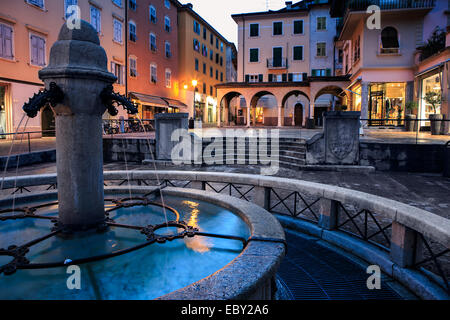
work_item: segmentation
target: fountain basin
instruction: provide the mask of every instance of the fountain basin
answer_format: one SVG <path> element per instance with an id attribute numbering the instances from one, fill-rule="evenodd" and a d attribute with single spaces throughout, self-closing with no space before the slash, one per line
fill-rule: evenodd
<path id="1" fill-rule="evenodd" d="M 30 292 L 35 289 L 30 281 L 19 281 L 12 285 L 7 283 L 22 272 L 35 273 L 42 273 L 38 284 L 45 287 L 53 280 L 60 282 L 61 294 L 55 298 L 55 293 L 48 290 L 34 292 L 42 292 L 43 296 L 34 296 L 33 299 L 85 299 L 154 299 L 271 299 L 274 290 L 272 280 L 284 254 L 284 244 L 277 242 L 250 241 L 243 250 L 241 242 L 233 240 L 203 238 L 181 239 L 168 242 L 168 246 L 157 243 L 138 250 L 98 262 L 81 265 L 82 275 L 97 285 L 89 285 L 85 297 L 77 297 L 77 291 L 68 291 L 65 282 L 69 275 L 64 267 L 50 269 L 32 270 L 19 270 L 11 276 L 0 275 L 0 287 L 7 286 L 17 291 Z M 200 213 L 197 222 L 202 230 L 204 226 L 211 226 L 210 230 L 201 231 L 254 238 L 276 239 L 284 240 L 284 232 L 276 219 L 269 213 L 256 205 L 232 197 L 191 189 L 165 188 L 163 192 L 166 202 L 171 206 L 186 201 L 188 207 L 195 203 L 200 205 Z M 152 187 L 113 187 L 105 188 L 105 198 L 122 198 L 129 195 L 139 197 L 156 189 Z M 15 197 L 14 204 L 16 208 L 43 202 L 50 202 L 56 200 L 56 192 L 44 192 Z M 207 252 L 196 252 L 191 248 L 187 250 L 196 254 L 184 255 L 179 253 L 192 240 L 207 240 L 212 247 L 223 249 L 219 254 L 212 255 Z M 159 261 L 166 259 L 170 263 L 165 267 L 159 263 L 149 264 L 146 269 L 145 260 L 149 254 L 159 254 Z M 145 217 L 137 207 L 132 207 L 136 212 L 129 214 L 140 224 Z M 4 208 L 11 208 L 13 199 L 4 199 L 0 204 Z M 207 211 L 215 211 L 210 219 L 202 219 L 202 212 L 208 215 Z M 181 216 L 185 213 L 182 206 L 177 208 Z M 180 274 L 183 281 L 171 281 Z M 134 270 L 129 265 L 137 262 L 139 266 Z M 154 274 L 164 275 L 159 283 L 155 282 L 159 278 Z M 156 231 L 159 233 L 172 232 L 168 229 Z M 118 242 L 119 249 L 127 249 L 127 244 L 122 248 Z M 115 212 L 119 217 L 125 213 Z M 9 298 L 14 298 L 10 289 Z M 190 278 L 183 278 L 187 274 L 191 274 Z M 166 257 L 160 250 L 167 252 Z M 155 286 L 160 289 L 151 291 Z M 45 252 L 47 248 L 42 248 L 41 252 Z M 158 223 L 152 220 L 149 224 Z M 2 256 L 3 260 L 10 257 Z M 0 248 L 6 246 L 0 243 Z M 86 248 L 92 251 L 96 248 Z M 174 216 L 167 219 L 172 221 Z"/>

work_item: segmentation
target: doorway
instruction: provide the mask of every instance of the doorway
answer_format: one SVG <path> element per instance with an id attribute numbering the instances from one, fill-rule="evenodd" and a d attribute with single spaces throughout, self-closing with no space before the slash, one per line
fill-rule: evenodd
<path id="1" fill-rule="evenodd" d="M 294 108 L 294 118 L 295 126 L 302 126 L 303 124 L 303 106 L 301 103 L 297 103 Z"/>

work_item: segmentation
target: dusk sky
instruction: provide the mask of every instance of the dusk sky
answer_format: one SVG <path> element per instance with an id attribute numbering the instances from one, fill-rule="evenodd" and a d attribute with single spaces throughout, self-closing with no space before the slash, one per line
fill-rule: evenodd
<path id="1" fill-rule="evenodd" d="M 225 37 L 228 41 L 233 42 L 237 45 L 237 26 L 231 17 L 232 14 L 263 11 L 267 10 L 267 5 L 270 10 L 277 10 L 283 8 L 286 0 L 189 0 L 180 2 L 184 4 L 189 3 L 193 3 L 193 9 Z"/>

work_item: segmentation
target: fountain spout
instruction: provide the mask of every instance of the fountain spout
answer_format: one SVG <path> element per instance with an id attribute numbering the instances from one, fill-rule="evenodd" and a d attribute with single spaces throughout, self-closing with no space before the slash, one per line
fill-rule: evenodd
<path id="1" fill-rule="evenodd" d="M 56 135 L 57 176 L 59 212 L 58 225 L 69 231 L 83 230 L 105 225 L 103 165 L 102 126 L 102 116 L 107 109 L 112 114 L 118 113 L 113 104 L 122 105 L 131 113 L 137 112 L 136 108 L 127 98 L 113 92 L 112 85 L 117 79 L 107 68 L 107 56 L 101 45 L 96 31 L 87 21 L 81 21 L 80 29 L 70 29 L 64 24 L 60 31 L 58 39 L 51 48 L 49 65 L 39 72 L 39 76 L 45 83 L 47 90 L 34 96 L 23 108 L 29 117 L 34 117 L 45 104 L 50 103 L 55 115 Z"/>

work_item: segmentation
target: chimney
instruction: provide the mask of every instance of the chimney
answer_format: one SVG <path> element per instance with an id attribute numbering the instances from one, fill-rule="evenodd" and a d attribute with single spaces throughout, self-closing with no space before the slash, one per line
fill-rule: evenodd
<path id="1" fill-rule="evenodd" d="M 292 1 L 286 1 L 285 4 L 288 10 L 290 10 L 292 7 Z"/>
<path id="2" fill-rule="evenodd" d="M 186 6 L 190 8 L 192 11 L 193 7 L 193 4 L 191 3 L 187 3 Z"/>

